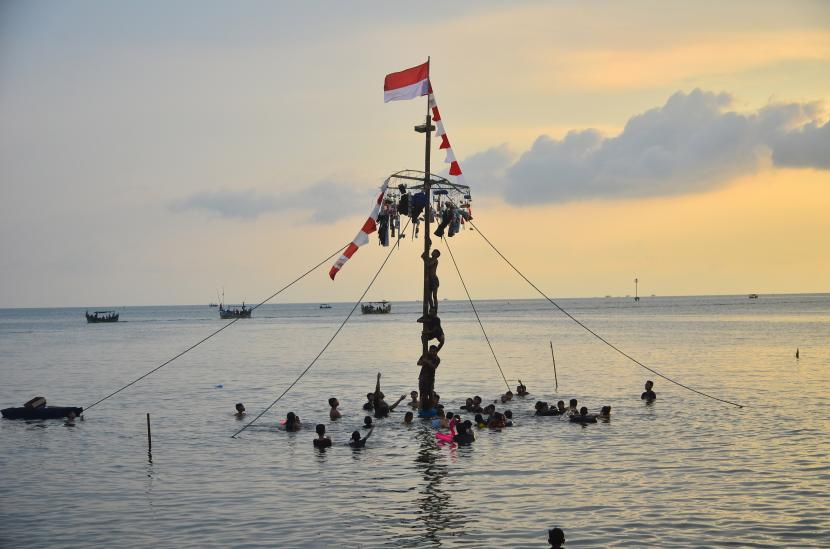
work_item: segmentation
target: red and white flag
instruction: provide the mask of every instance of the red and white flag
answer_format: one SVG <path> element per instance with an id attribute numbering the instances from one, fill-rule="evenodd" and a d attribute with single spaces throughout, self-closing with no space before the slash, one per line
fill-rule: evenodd
<path id="1" fill-rule="evenodd" d="M 369 240 L 369 235 L 377 229 L 377 225 L 376 221 L 378 217 L 383 199 L 388 186 L 388 179 L 382 186 L 372 211 L 369 217 L 363 225 L 354 239 L 346 248 L 341 256 L 330 269 L 329 276 L 333 280 L 338 272 L 357 250 L 361 246 L 367 244 Z"/>
<path id="2" fill-rule="evenodd" d="M 398 72 L 388 74 L 385 78 L 384 85 L 384 102 L 412 99 L 429 94 L 429 60 L 427 63 Z"/>

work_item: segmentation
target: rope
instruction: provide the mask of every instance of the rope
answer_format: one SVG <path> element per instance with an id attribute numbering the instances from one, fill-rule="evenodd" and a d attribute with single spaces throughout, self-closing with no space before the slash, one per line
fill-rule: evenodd
<path id="1" fill-rule="evenodd" d="M 450 256 L 455 267 L 476 318 L 480 326 L 485 339 L 490 349 L 496 364 L 508 390 L 510 390 L 510 386 L 504 374 L 489 338 L 480 319 L 479 315 L 462 276 L 459 268 L 446 238 L 442 236 L 442 239 L 450 254 Z"/>
<path id="2" fill-rule="evenodd" d="M 550 298 L 532 282 L 507 259 L 480 230 L 476 225 L 469 221 L 476 231 L 505 262 L 522 278 L 533 288 L 560 311 L 573 321 L 602 342 L 626 358 L 648 371 L 669 382 L 700 395 L 723 403 L 732 405 L 743 409 L 743 405 L 708 394 L 678 382 L 645 365 L 620 349 L 592 330 L 573 316 Z"/>
<path id="3" fill-rule="evenodd" d="M 235 438 L 263 416 L 266 413 L 278 402 L 297 384 L 319 359 L 331 344 L 351 317 L 378 277 L 394 251 L 399 247 L 392 244 L 390 251 L 373 277 L 369 284 L 346 317 L 329 340 L 309 364 L 291 384 L 267 407 L 252 420 L 232 435 L 231 438 Z M 403 235 L 402 231 L 398 236 L 396 244 L 398 244 Z M 404 228 L 404 232 L 410 223 L 408 221 Z"/>
<path id="4" fill-rule="evenodd" d="M 235 318 L 204 338 L 150 371 L 83 409 L 85 413 L 90 409 L 126 389 L 179 358 L 232 325 L 237 322 L 241 318 Z M 271 295 L 251 309 L 253 311 L 269 301 L 296 283 L 341 252 L 346 247 L 343 246 L 326 258 L 282 288 Z"/>

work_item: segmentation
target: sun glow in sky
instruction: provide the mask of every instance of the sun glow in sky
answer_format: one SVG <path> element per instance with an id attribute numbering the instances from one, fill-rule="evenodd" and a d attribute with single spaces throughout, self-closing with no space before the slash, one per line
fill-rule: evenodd
<path id="1" fill-rule="evenodd" d="M 425 99 L 383 104 L 382 81 L 386 74 L 432 59 L 432 81 L 447 130 L 473 193 L 475 222 L 498 247 L 553 297 L 633 294 L 633 277 L 640 277 L 640 293 L 661 295 L 830 291 L 830 6 L 825 2 L 422 2 L 413 7 L 376 2 L 330 3 L 250 2 L 33 2 L 0 3 L 0 274 L 0 307 L 175 304 L 212 302 L 222 286 L 229 301 L 257 301 L 350 241 L 368 214 L 375 189 L 388 174 L 406 168 L 422 169 L 423 142 L 412 130 L 426 112 Z M 532 291 L 506 269 L 473 230 L 462 233 L 451 244 L 475 298 L 532 297 Z M 356 300 L 386 253 L 373 238 L 331 283 L 324 268 L 279 299 L 300 303 Z M 419 247 L 406 240 L 368 297 L 413 300 L 419 295 Z M 448 261 L 442 267 L 442 297 L 461 298 L 463 294 Z M 433 172 L 446 169 L 436 151 Z"/>

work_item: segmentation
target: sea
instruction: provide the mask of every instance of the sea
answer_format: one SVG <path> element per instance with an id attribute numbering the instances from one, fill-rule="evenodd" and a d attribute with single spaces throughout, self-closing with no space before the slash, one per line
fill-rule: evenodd
<path id="1" fill-rule="evenodd" d="M 267 304 L 140 381 L 89 409 L 77 422 L 0 420 L 0 547 L 236 547 L 547 547 L 547 529 L 562 527 L 569 547 L 830 547 L 830 294 L 668 297 L 560 299 L 557 303 L 590 329 L 661 376 L 627 359 L 544 300 L 476 301 L 480 326 L 468 301 L 441 301 L 440 314 L 446 337 L 435 386 L 448 410 L 458 412 L 467 397 L 479 395 L 489 403 L 522 380 L 531 394 L 497 407 L 513 411 L 514 425 L 502 430 L 477 429 L 472 446 L 439 445 L 429 421 L 403 425 L 404 404 L 380 421 L 363 449 L 348 448 L 348 437 L 363 424 L 366 393 L 373 390 L 378 372 L 388 402 L 417 388 L 421 304 L 393 301 L 391 315 L 354 315 L 324 353 L 282 399 L 235 439 L 232 435 L 270 405 L 306 370 L 352 309 L 352 303 Z M 19 406 L 36 395 L 57 406 L 89 406 L 176 356 L 226 324 L 207 306 L 118 307 L 120 323 L 86 324 L 83 308 L 0 309 L 0 408 Z M 574 399 L 594 412 L 611 405 L 611 420 L 582 426 L 560 418 L 534 416 L 534 403 Z M 315 424 L 325 424 L 334 446 L 323 451 L 312 448 Z M 293 410 L 306 427 L 295 434 L 280 430 L 279 421 Z M 639 399 L 646 379 L 654 380 L 658 399 L 650 405 Z M 338 397 L 343 419 L 329 421 L 327 399 Z M 233 413 L 236 402 L 244 403 L 249 415 L 240 421 Z M 707 398 L 665 378 L 744 407 Z M 152 454 L 148 454 L 147 414 L 151 425 Z"/>

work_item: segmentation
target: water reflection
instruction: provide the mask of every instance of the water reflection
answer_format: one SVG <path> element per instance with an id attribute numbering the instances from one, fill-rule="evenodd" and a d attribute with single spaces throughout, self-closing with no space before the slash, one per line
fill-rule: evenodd
<path id="1" fill-rule="evenodd" d="M 462 525 L 462 515 L 451 509 L 451 493 L 446 489 L 445 482 L 449 472 L 444 453 L 438 446 L 432 430 L 428 428 L 422 428 L 416 436 L 419 446 L 415 461 L 416 467 L 423 476 L 425 484 L 419 492 L 417 503 L 418 508 L 417 519 L 423 523 L 424 528 L 423 541 L 441 545 L 441 534 L 452 528 L 452 525 Z M 457 450 L 452 448 L 453 453 Z"/>

